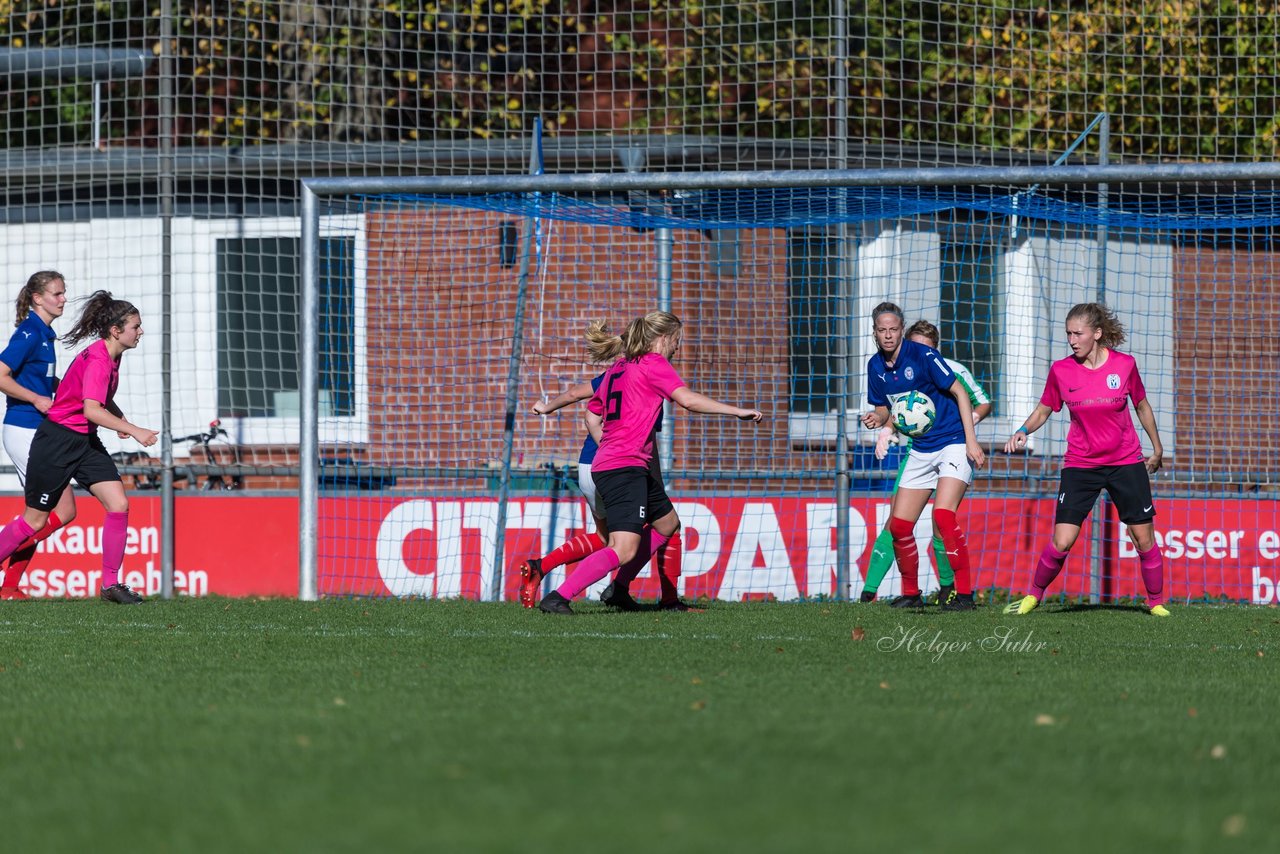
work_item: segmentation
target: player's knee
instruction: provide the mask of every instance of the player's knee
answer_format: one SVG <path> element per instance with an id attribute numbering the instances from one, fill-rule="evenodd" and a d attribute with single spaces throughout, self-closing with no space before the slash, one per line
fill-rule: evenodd
<path id="1" fill-rule="evenodd" d="M 652 528 L 663 536 L 670 537 L 680 528 L 680 519 L 674 509 L 653 523 Z"/>
<path id="2" fill-rule="evenodd" d="M 914 539 L 914 533 L 915 523 L 911 521 L 897 517 L 891 517 L 889 525 L 889 530 L 891 535 L 895 541 L 907 541 Z"/>
<path id="3" fill-rule="evenodd" d="M 1142 552 L 1148 552 L 1156 545 L 1154 532 L 1145 532 L 1139 533 L 1130 528 L 1129 535 L 1137 551 Z"/>

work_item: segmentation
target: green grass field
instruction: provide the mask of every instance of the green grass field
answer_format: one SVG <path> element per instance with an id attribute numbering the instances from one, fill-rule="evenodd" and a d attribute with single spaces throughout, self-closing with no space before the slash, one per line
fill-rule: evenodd
<path id="1" fill-rule="evenodd" d="M 552 617 L 507 604 L 405 601 L 244 601 L 213 598 L 113 608 L 98 602 L 5 602 L 0 611 L 0 846 L 6 851 L 836 851 L 1205 851 L 1260 850 L 1280 836 L 1280 678 L 1277 609 L 1203 606 L 1179 608 L 1165 621 L 1136 610 L 1056 605 L 1015 620 L 991 606 L 972 614 L 903 614 L 877 604 L 714 605 L 703 614 L 619 614 L 585 603 L 575 618 Z"/>

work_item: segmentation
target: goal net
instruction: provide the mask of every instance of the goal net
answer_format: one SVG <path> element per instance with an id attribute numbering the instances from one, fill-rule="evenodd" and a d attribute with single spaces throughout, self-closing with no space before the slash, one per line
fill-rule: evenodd
<path id="1" fill-rule="evenodd" d="M 530 407 L 600 372 L 587 358 L 583 331 L 598 318 L 617 330 L 644 312 L 667 306 L 685 323 L 684 342 L 673 364 L 689 387 L 724 402 L 765 411 L 762 424 L 668 410 L 659 444 L 668 487 L 684 528 L 682 595 L 737 601 L 859 596 L 874 541 L 887 520 L 902 447 L 879 459 L 858 417 L 867 410 L 867 361 L 874 352 L 870 310 L 886 300 L 939 327 L 942 354 L 967 366 L 995 404 L 976 432 L 988 456 L 959 510 L 979 591 L 1024 591 L 1050 534 L 1069 421 L 1064 409 L 1033 436 L 1025 453 L 1005 454 L 1005 442 L 1038 404 L 1051 362 L 1068 355 L 1063 322 L 1073 304 L 1100 301 L 1113 308 L 1126 329 L 1122 350 L 1136 357 L 1163 444 L 1165 465 L 1152 479 L 1170 597 L 1251 599 L 1270 577 L 1258 563 L 1275 550 L 1276 429 L 1263 417 L 1273 354 L 1275 193 L 1229 187 L 1134 184 L 1100 195 L 1095 186 L 767 188 L 453 195 L 337 195 L 321 199 L 319 252 L 352 251 L 354 298 L 342 300 L 321 286 L 320 488 L 316 583 L 319 594 L 515 598 L 518 564 L 594 527 L 577 487 L 576 464 L 585 433 L 580 404 L 541 418 Z M 1105 493 L 1085 525 L 1053 593 L 1107 600 L 1143 595 L 1134 547 Z M 925 591 L 936 589 L 928 507 L 916 528 Z M 657 579 L 646 569 L 632 590 L 638 598 L 657 596 Z M 901 590 L 896 566 L 876 590 L 882 598 Z M 1151 444 L 1134 418 L 1146 455 Z"/>

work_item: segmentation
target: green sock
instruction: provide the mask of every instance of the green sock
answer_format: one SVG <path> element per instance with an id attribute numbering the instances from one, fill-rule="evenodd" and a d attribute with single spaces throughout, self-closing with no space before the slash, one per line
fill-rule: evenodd
<path id="1" fill-rule="evenodd" d="M 940 585 L 945 586 L 954 585 L 954 573 L 947 555 L 946 548 L 940 535 L 935 535 L 933 539 L 933 546 L 937 567 Z"/>
<path id="2" fill-rule="evenodd" d="M 892 535 L 886 526 L 878 536 L 874 544 L 865 576 L 864 591 L 876 592 L 895 559 Z"/>

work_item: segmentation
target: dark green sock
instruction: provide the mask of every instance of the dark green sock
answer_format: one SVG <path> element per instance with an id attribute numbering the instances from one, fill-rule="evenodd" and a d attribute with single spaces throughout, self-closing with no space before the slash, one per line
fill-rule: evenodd
<path id="1" fill-rule="evenodd" d="M 877 537 L 873 547 L 865 577 L 864 590 L 876 592 L 895 559 L 892 536 L 886 526 Z"/>

